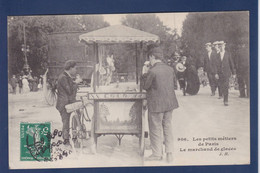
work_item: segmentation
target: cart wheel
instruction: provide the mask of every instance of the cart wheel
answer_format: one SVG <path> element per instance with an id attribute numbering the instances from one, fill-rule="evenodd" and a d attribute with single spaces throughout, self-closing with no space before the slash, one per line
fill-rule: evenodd
<path id="1" fill-rule="evenodd" d="M 57 100 L 57 96 L 56 91 L 50 90 L 51 89 L 47 90 L 44 94 L 45 100 L 46 101 L 48 105 L 52 106 L 55 105 L 55 104 Z"/>

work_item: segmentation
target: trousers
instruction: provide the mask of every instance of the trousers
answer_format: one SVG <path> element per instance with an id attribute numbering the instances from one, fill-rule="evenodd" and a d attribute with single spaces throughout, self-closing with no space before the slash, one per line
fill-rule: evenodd
<path id="1" fill-rule="evenodd" d="M 223 75 L 219 75 L 219 79 L 220 89 L 222 92 L 223 97 L 224 95 L 224 102 L 228 102 L 229 87 L 229 77 L 227 77 Z"/>
<path id="2" fill-rule="evenodd" d="M 250 87 L 249 74 L 245 73 L 247 74 L 237 74 L 237 79 L 238 79 L 237 83 L 238 81 L 240 96 L 243 97 L 250 97 Z"/>
<path id="3" fill-rule="evenodd" d="M 217 86 L 217 81 L 214 74 L 210 73 L 207 74 L 208 77 L 211 90 L 212 93 L 215 93 Z"/>
<path id="4" fill-rule="evenodd" d="M 173 110 L 169 111 L 163 112 L 160 113 L 154 112 L 149 112 L 148 115 L 148 119 L 150 135 L 151 147 L 153 155 L 158 156 L 162 156 L 163 150 L 163 141 L 164 139 L 166 153 L 171 153 L 173 150 L 173 141 L 172 122 L 172 112 Z"/>
<path id="5" fill-rule="evenodd" d="M 69 133 L 70 113 L 68 113 L 67 114 L 66 109 L 64 109 L 60 111 L 60 113 L 63 125 L 62 128 L 62 136 L 64 140 L 68 140 L 70 136 Z"/>

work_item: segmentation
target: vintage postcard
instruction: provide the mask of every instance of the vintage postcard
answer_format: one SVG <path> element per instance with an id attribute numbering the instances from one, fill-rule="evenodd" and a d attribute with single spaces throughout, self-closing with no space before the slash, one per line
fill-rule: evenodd
<path id="1" fill-rule="evenodd" d="M 60 15 L 8 16 L 8 107 L 9 169 L 18 169 L 125 167 L 215 165 L 250 165 L 250 68 L 249 11 L 153 13 L 138 14 Z"/>

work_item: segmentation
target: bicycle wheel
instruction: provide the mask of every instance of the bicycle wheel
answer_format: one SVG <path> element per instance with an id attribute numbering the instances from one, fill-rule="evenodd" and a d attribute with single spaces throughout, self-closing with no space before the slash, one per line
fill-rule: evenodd
<path id="1" fill-rule="evenodd" d="M 55 105 L 55 104 L 57 100 L 57 96 L 56 91 L 54 91 L 50 89 L 48 89 L 44 94 L 45 100 L 47 104 L 51 106 Z"/>
<path id="2" fill-rule="evenodd" d="M 72 145 L 73 149 L 78 148 L 80 148 L 81 143 L 80 145 L 79 132 L 79 128 L 80 130 L 77 119 L 79 117 L 77 117 L 78 115 L 74 112 L 72 112 L 70 118 L 70 142 Z"/>

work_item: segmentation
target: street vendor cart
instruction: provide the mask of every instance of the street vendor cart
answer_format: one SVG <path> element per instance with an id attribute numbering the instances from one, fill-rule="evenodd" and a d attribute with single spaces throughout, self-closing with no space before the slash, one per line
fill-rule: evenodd
<path id="1" fill-rule="evenodd" d="M 146 93 L 142 91 L 141 78 L 142 65 L 146 59 L 147 46 L 151 44 L 155 44 L 159 42 L 159 37 L 149 33 L 121 25 L 115 25 L 80 35 L 79 38 L 80 42 L 85 44 L 85 46 L 92 46 L 94 50 L 95 61 L 94 70 L 92 77 L 92 91 L 86 94 L 87 99 L 93 101 L 94 111 L 92 133 L 96 147 L 98 143 L 98 137 L 105 135 L 114 135 L 118 138 L 119 146 L 124 135 L 134 135 L 139 138 L 140 150 L 140 154 L 144 155 L 144 111 L 143 102 L 146 97 Z M 122 49 L 126 49 L 124 53 L 122 53 Z M 128 64 L 122 69 L 121 67 L 125 65 Z"/>

